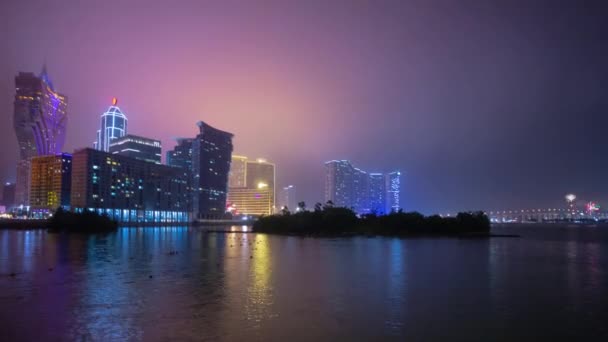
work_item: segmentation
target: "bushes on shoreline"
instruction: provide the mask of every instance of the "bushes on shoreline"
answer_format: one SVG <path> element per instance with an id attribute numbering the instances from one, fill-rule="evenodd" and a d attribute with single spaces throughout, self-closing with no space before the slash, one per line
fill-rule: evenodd
<path id="1" fill-rule="evenodd" d="M 398 236 L 411 235 L 440 235 L 449 236 L 467 234 L 488 234 L 490 230 L 490 222 L 487 216 L 482 212 L 463 212 L 454 217 L 442 217 L 437 215 L 425 216 L 416 212 L 397 212 L 380 216 L 373 214 L 365 215 L 359 218 L 351 209 L 331 206 L 317 207 L 315 211 L 302 211 L 292 214 L 286 211 L 281 215 L 274 215 L 262 217 L 254 223 L 253 231 L 258 232 L 280 234 L 311 235 L 330 235 L 355 234 Z"/>
<path id="2" fill-rule="evenodd" d="M 76 213 L 64 210 L 59 208 L 49 220 L 48 223 L 48 232 L 65 232 L 69 233 L 73 232 L 82 233 L 90 233 L 109 232 L 116 231 L 118 227 L 118 223 L 110 218 L 106 215 L 100 215 L 94 212 L 84 211 L 81 213 Z"/>

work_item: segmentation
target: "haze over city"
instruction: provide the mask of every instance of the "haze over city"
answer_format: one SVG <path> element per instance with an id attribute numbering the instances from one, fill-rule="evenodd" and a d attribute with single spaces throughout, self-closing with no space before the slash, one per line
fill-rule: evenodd
<path id="1" fill-rule="evenodd" d="M 277 164 L 277 186 L 296 184 L 300 198 L 310 203 L 323 200 L 323 162 L 333 159 L 348 159 L 366 171 L 402 171 L 402 207 L 427 213 L 464 210 L 563 206 L 563 196 L 570 192 L 605 204 L 608 200 L 607 163 L 603 155 L 604 131 L 608 123 L 607 112 L 608 47 L 602 42 L 608 32 L 604 4 L 587 2 L 582 6 L 551 1 L 517 2 L 386 1 L 228 2 L 143 2 L 13 1 L 1 4 L 0 106 L 4 124 L 0 126 L 0 179 L 14 181 L 18 149 L 12 125 L 14 78 L 19 70 L 39 72 L 45 62 L 56 88 L 68 97 L 67 152 L 93 144 L 100 117 L 116 96 L 129 119 L 129 132 L 163 140 L 163 153 L 173 147 L 175 138 L 196 135 L 199 119 L 234 133 L 235 154 L 267 158 Z"/>

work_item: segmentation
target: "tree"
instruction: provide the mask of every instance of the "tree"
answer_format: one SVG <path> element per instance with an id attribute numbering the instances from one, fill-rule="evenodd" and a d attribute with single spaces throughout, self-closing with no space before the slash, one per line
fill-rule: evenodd
<path id="1" fill-rule="evenodd" d="M 323 208 L 321 203 L 317 202 L 314 207 L 314 211 L 317 212 L 323 211 L 322 210 Z"/>
<path id="2" fill-rule="evenodd" d="M 281 213 L 284 215 L 289 215 L 292 213 L 288 210 L 290 209 L 286 206 L 284 206 L 283 208 L 282 206 Z"/>
<path id="3" fill-rule="evenodd" d="M 329 208 L 333 208 L 334 206 L 334 205 L 333 201 L 329 200 L 325 203 L 324 209 L 325 207 L 325 209 Z"/>
<path id="4" fill-rule="evenodd" d="M 298 207 L 299 211 L 305 211 L 306 209 L 306 203 L 303 201 L 299 202 L 298 203 Z"/>

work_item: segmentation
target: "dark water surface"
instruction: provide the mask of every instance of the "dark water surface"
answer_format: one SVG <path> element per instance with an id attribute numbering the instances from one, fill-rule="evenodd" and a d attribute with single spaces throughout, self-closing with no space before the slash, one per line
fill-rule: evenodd
<path id="1" fill-rule="evenodd" d="M 106 236 L 65 236 L 48 234 L 42 230 L 0 230 L 0 340 L 114 340 L 233 340 L 292 340 L 421 340 L 502 341 L 551 339 L 608 340 L 608 334 L 608 227 L 569 227 L 531 225 L 493 228 L 495 232 L 522 234 L 522 239 L 502 238 L 471 240 L 446 239 L 340 238 L 305 238 L 236 233 L 208 233 L 199 228 L 126 228 Z"/>

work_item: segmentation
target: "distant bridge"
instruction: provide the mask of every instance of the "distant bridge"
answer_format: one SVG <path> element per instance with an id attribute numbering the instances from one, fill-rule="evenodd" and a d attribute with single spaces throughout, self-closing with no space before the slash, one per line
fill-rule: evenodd
<path id="1" fill-rule="evenodd" d="M 603 220 L 608 219 L 608 213 L 604 212 L 595 212 L 591 215 L 581 210 L 573 210 L 554 208 L 549 208 L 545 209 L 529 209 L 511 210 L 493 211 L 485 212 L 493 223 L 512 222 L 540 222 L 563 221 L 590 220 Z"/>

